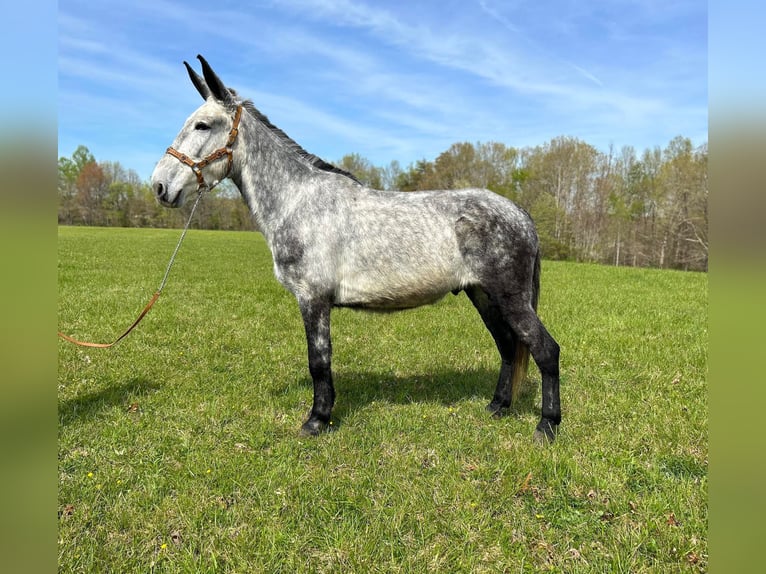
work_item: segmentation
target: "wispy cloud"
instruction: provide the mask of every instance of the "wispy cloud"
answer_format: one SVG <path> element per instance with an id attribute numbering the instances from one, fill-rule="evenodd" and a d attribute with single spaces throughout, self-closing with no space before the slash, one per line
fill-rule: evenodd
<path id="1" fill-rule="evenodd" d="M 583 68 L 572 63 L 572 67 L 583 76 L 598 86 L 603 87 L 604 85 L 602 81 L 594 75 Z"/>
<path id="2" fill-rule="evenodd" d="M 478 3 L 482 11 L 501 24 L 505 29 L 514 34 L 518 34 L 522 31 L 518 26 L 514 25 L 509 19 L 500 13 L 492 6 L 488 2 L 481 0 Z"/>

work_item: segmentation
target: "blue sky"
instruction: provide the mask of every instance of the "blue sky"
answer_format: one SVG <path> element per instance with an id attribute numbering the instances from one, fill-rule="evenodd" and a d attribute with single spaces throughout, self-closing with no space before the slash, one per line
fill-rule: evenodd
<path id="1" fill-rule="evenodd" d="M 203 54 L 227 85 L 236 89 L 307 150 L 331 162 L 355 151 L 379 166 L 396 159 L 404 166 L 419 159 L 432 160 L 456 141 L 497 141 L 513 147 L 538 146 L 559 135 L 575 136 L 603 150 L 631 145 L 638 150 L 665 145 L 676 135 L 688 136 L 696 145 L 708 140 L 707 4 L 698 0 L 460 0 L 384 2 L 341 0 L 216 1 L 136 0 L 127 3 L 60 0 L 58 12 L 58 154 L 68 156 L 82 143 L 100 160 L 118 161 L 146 179 L 184 121 L 203 102 L 187 78 L 183 59 L 199 68 L 196 55 Z"/>

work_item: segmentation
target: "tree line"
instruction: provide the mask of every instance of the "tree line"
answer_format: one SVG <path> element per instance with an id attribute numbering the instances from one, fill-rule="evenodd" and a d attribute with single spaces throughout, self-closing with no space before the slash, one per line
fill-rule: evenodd
<path id="1" fill-rule="evenodd" d="M 420 160 L 404 168 L 396 160 L 381 168 L 358 154 L 348 154 L 336 163 L 372 188 L 408 191 L 484 187 L 509 198 L 527 210 L 536 222 L 545 258 L 596 262 L 615 265 L 668 268 L 707 271 L 708 262 L 708 214 L 707 143 L 696 148 L 688 138 L 676 137 L 663 149 L 656 147 L 639 153 L 630 146 L 604 152 L 576 138 L 560 136 L 540 146 L 517 149 L 501 143 L 456 143 L 432 161 Z M 182 227 L 188 211 L 164 209 L 156 203 L 148 183 L 116 162 L 97 162 L 85 146 L 80 146 L 70 158 L 59 158 L 59 220 L 60 224 L 141 227 Z M 253 229 L 248 211 L 233 184 L 219 186 L 209 199 L 200 203 L 193 227 L 209 229 Z"/>
<path id="2" fill-rule="evenodd" d="M 149 182 L 142 181 L 134 170 L 124 168 L 119 162 L 109 161 L 97 162 L 87 147 L 80 145 L 70 157 L 61 157 L 58 161 L 58 223 L 64 225 L 177 228 L 183 227 L 188 217 L 190 207 L 175 209 L 164 208 L 156 201 Z M 227 180 L 212 191 L 206 201 L 200 202 L 191 227 L 201 229 L 236 230 L 252 229 L 250 215 L 236 188 Z"/>

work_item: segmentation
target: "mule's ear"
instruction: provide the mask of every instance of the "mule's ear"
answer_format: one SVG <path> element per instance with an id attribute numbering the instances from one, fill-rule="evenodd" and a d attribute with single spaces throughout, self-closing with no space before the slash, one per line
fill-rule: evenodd
<path id="1" fill-rule="evenodd" d="M 206 60 L 200 55 L 196 56 L 200 61 L 202 65 L 202 69 L 205 81 L 210 91 L 215 98 L 223 102 L 230 102 L 232 99 L 231 93 L 212 69 Z"/>
<path id="2" fill-rule="evenodd" d="M 211 94 L 210 90 L 202 77 L 199 76 L 185 60 L 184 63 L 190 78 L 193 84 L 204 100 L 206 100 Z"/>

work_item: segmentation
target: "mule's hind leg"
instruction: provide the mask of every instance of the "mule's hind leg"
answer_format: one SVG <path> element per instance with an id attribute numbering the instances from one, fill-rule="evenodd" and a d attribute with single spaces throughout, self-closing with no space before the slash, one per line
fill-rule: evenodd
<path id="1" fill-rule="evenodd" d="M 489 412 L 496 416 L 501 415 L 511 405 L 513 397 L 513 379 L 516 366 L 517 339 L 510 327 L 503 319 L 501 310 L 491 301 L 485 291 L 476 285 L 465 289 L 467 295 L 479 313 L 485 325 L 493 337 L 501 357 L 501 368 L 495 392 L 491 401 L 486 407 Z"/>
<path id="2" fill-rule="evenodd" d="M 314 391 L 313 404 L 309 417 L 302 425 L 302 433 L 310 435 L 317 435 L 322 431 L 327 429 L 335 397 L 331 369 L 330 304 L 324 301 L 299 301 L 300 308 L 306 333 L 308 352 L 309 370 L 312 378 Z"/>
<path id="3" fill-rule="evenodd" d="M 542 375 L 542 404 L 541 417 L 533 437 L 538 441 L 553 441 L 561 420 L 561 413 L 559 389 L 559 346 L 553 337 L 549 334 L 530 304 L 510 296 L 501 306 L 504 314 L 509 320 L 522 343 L 526 344 Z"/>

